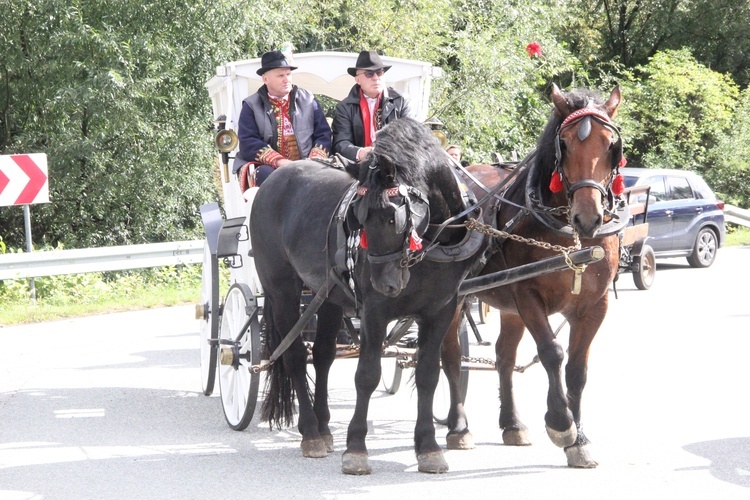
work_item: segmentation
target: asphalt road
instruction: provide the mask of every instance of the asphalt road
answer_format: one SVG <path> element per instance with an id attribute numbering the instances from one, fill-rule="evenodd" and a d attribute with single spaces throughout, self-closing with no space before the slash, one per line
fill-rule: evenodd
<path id="1" fill-rule="evenodd" d="M 502 446 L 498 426 L 497 376 L 492 372 L 471 372 L 466 406 L 477 449 L 445 452 L 451 471 L 440 476 L 417 473 L 412 438 L 416 394 L 407 385 L 392 397 L 378 390 L 371 404 L 372 427 L 368 440 L 374 474 L 362 477 L 342 476 L 339 465 L 354 401 L 353 376 L 356 360 L 337 360 L 332 375 L 332 416 L 336 451 L 324 459 L 302 459 L 297 430 L 271 431 L 256 419 L 244 433 L 230 430 L 224 420 L 219 398 L 200 395 L 198 336 L 192 306 L 107 315 L 0 329 L 0 499 L 47 499 L 362 498 L 453 498 L 475 497 L 583 499 L 750 499 L 750 403 L 747 386 L 750 376 L 750 306 L 745 288 L 750 278 L 750 247 L 721 249 L 715 266 L 705 270 L 690 269 L 684 260 L 660 261 L 653 290 L 637 291 L 630 276 L 623 274 L 618 285 L 619 299 L 612 298 L 609 314 L 593 345 L 583 407 L 584 427 L 600 466 L 591 470 L 568 469 L 563 451 L 550 444 L 543 427 L 547 379 L 539 364 L 514 377 L 520 411 L 535 444 L 518 448 Z M 493 341 L 497 334 L 496 316 L 491 315 L 481 334 Z M 522 344 L 519 362 L 532 360 L 534 348 L 528 336 Z M 471 355 L 490 356 L 493 348 L 471 345 Z"/>

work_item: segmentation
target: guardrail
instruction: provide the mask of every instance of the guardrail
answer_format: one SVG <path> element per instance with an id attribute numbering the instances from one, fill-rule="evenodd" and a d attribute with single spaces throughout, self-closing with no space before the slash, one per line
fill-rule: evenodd
<path id="1" fill-rule="evenodd" d="M 724 209 L 725 221 L 729 223 L 750 227 L 750 210 L 742 209 L 738 207 L 731 205 L 725 205 Z"/>
<path id="2" fill-rule="evenodd" d="M 132 269 L 184 264 L 202 263 L 204 250 L 204 240 L 187 240 L 174 242 L 81 249 L 62 250 L 38 252 L 5 254 L 0 255 L 0 279 L 18 279 L 47 276 Z M 726 222 L 750 227 L 750 211 L 726 204 L 724 210 Z"/>
<path id="3" fill-rule="evenodd" d="M 175 242 L 78 249 L 6 254 L 0 255 L 0 279 L 17 279 L 78 273 L 110 271 L 198 263 L 203 262 L 204 240 L 189 240 Z"/>

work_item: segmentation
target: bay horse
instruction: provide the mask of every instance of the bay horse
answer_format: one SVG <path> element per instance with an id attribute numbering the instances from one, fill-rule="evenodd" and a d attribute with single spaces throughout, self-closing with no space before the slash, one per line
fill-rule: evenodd
<path id="1" fill-rule="evenodd" d="M 268 351 L 275 350 L 300 317 L 300 295 L 304 284 L 316 294 L 325 287 L 325 299 L 319 309 L 316 336 L 312 350 L 315 375 L 314 395 L 308 387 L 306 373 L 307 351 L 299 337 L 270 368 L 261 419 L 279 427 L 293 423 L 295 393 L 299 408 L 298 422 L 303 457 L 323 457 L 333 450 L 327 392 L 329 370 L 335 356 L 335 342 L 344 314 L 360 313 L 360 352 L 355 379 L 357 402 L 348 430 L 346 450 L 342 458 L 342 472 L 355 475 L 371 473 L 365 441 L 369 400 L 381 377 L 381 353 L 388 323 L 402 317 L 414 317 L 418 325 L 419 362 L 415 372 L 418 406 L 414 438 L 419 471 L 437 473 L 449 470 L 435 436 L 432 408 L 434 391 L 439 378 L 441 342 L 459 302 L 457 288 L 487 246 L 487 239 L 462 225 L 468 219 L 470 193 L 458 179 L 451 160 L 425 125 L 403 117 L 380 130 L 371 155 L 365 162 L 348 166 L 348 173 L 312 160 L 296 161 L 279 169 L 260 186 L 251 210 L 250 231 L 256 268 L 265 295 L 264 314 Z M 454 419 L 448 435 L 448 448 L 473 447 L 463 408 L 453 409 Z M 330 272 L 341 260 L 346 262 L 342 277 Z"/>
<path id="2" fill-rule="evenodd" d="M 585 246 L 601 246 L 606 253 L 603 259 L 588 266 L 580 277 L 578 293 L 574 293 L 576 272 L 572 269 L 497 287 L 475 294 L 482 302 L 500 310 L 501 328 L 495 348 L 497 369 L 499 374 L 501 407 L 499 421 L 504 445 L 530 445 L 526 427 L 519 418 L 514 398 L 512 381 L 518 345 L 527 328 L 536 343 L 539 358 L 549 378 L 545 422 L 548 435 L 554 444 L 564 448 L 569 466 L 587 468 L 597 466 L 587 447 L 589 442 L 581 428 L 581 398 L 587 378 L 587 364 L 590 345 L 605 317 L 608 306 L 608 290 L 618 270 L 618 233 L 628 221 L 616 196 L 622 192 L 622 179 L 617 172 L 622 163 L 622 144 L 618 129 L 612 123 L 621 100 L 619 87 L 613 90 L 606 101 L 594 92 L 584 89 L 563 93 L 553 84 L 551 93 L 553 110 L 534 152 L 516 167 L 518 171 L 500 196 L 502 200 L 496 204 L 496 227 L 511 235 L 497 240 L 497 249 L 479 275 L 512 268 L 553 256 L 550 244 L 569 248 L 579 236 Z M 509 172 L 487 165 L 476 165 L 468 168 L 467 184 L 479 195 L 502 181 Z M 553 313 L 561 313 L 570 325 L 564 390 L 562 368 L 565 351 L 556 338 L 548 319 Z M 541 245 L 529 244 L 528 240 L 545 243 Z"/>

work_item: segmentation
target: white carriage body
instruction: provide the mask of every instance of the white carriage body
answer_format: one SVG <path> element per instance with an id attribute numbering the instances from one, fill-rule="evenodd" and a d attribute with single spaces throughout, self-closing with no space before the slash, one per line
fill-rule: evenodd
<path id="1" fill-rule="evenodd" d="M 341 52 L 312 52 L 294 54 L 291 63 L 298 68 L 292 73 L 294 84 L 317 95 L 324 95 L 339 101 L 346 97 L 354 83 L 354 78 L 348 74 L 347 69 L 355 65 L 358 54 Z M 261 66 L 261 58 L 226 63 L 216 68 L 216 74 L 206 84 L 212 103 L 214 117 L 226 116 L 225 128 L 237 131 L 237 124 L 244 99 L 255 92 L 263 83 L 261 78 L 256 72 Z M 431 79 L 442 76 L 441 68 L 433 66 L 427 62 L 382 56 L 383 63 L 392 67 L 384 74 L 385 84 L 409 96 L 417 120 L 424 121 L 428 116 Z M 248 222 L 253 193 L 241 194 L 238 180 L 231 172 L 231 158 L 228 177 L 222 170 L 221 177 L 222 191 L 226 220 L 244 216 Z M 248 257 L 249 241 L 239 243 L 238 253 L 243 257 L 242 265 L 232 270 L 232 282 L 241 282 L 251 284 L 255 283 L 254 268 Z M 234 157 L 236 150 L 230 153 L 230 158 Z"/>

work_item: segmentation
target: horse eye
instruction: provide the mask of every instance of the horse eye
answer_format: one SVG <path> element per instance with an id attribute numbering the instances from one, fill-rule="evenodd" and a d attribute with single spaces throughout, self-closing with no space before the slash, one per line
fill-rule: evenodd
<path id="1" fill-rule="evenodd" d="M 391 225 L 395 225 L 395 219 L 391 218 L 392 219 L 389 219 L 388 223 Z"/>

